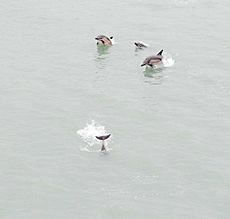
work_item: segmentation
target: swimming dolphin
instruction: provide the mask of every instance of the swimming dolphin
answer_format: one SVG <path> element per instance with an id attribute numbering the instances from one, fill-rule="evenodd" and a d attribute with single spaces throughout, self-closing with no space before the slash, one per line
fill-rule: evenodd
<path id="1" fill-rule="evenodd" d="M 107 134 L 109 135 L 99 136 L 95 136 L 97 139 L 102 141 L 102 144 L 101 151 L 106 151 L 105 145 L 104 144 L 104 140 L 105 140 L 109 138 L 111 134 Z"/>
<path id="2" fill-rule="evenodd" d="M 104 45 L 112 45 L 113 44 L 111 40 L 113 39 L 113 36 L 108 37 L 103 35 L 100 35 L 96 37 L 95 36 L 95 40 L 97 40 L 97 45 L 101 44 Z"/>
<path id="3" fill-rule="evenodd" d="M 163 51 L 162 49 L 157 55 L 150 56 L 145 59 L 141 65 L 142 66 L 148 65 L 149 66 L 154 67 L 152 66 L 160 63 L 161 63 L 161 62 L 163 58 L 162 54 L 163 52 Z"/>
<path id="4" fill-rule="evenodd" d="M 134 46 L 135 45 L 137 49 L 141 49 L 146 48 L 149 46 L 143 42 L 137 41 L 138 42 L 134 42 Z"/>

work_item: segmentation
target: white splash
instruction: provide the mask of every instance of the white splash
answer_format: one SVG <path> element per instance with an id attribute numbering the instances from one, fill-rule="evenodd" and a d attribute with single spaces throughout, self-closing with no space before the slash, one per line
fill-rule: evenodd
<path id="1" fill-rule="evenodd" d="M 164 67 L 170 67 L 174 65 L 175 61 L 169 53 L 163 53 L 163 57 L 162 62 Z"/>
<path id="2" fill-rule="evenodd" d="M 101 145 L 101 144 L 100 140 L 96 139 L 95 135 L 96 136 L 99 136 L 108 134 L 105 129 L 105 127 L 98 124 L 93 120 L 92 120 L 90 124 L 87 123 L 85 128 L 78 130 L 77 133 L 86 144 L 86 145 L 81 147 L 82 152 L 83 151 L 90 152 L 98 152 L 100 148 L 99 145 Z M 105 146 L 107 145 L 107 141 L 105 141 Z M 109 138 L 108 141 L 110 140 Z M 98 149 L 95 149 L 96 148 Z"/>

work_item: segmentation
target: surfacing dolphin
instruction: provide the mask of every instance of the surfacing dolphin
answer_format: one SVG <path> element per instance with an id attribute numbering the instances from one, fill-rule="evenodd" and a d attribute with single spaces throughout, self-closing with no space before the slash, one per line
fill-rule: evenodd
<path id="1" fill-rule="evenodd" d="M 162 62 L 163 56 L 162 57 L 163 50 L 163 48 L 161 51 L 157 53 L 157 55 L 150 56 L 145 59 L 141 65 L 142 66 L 148 65 L 149 66 L 153 67 L 153 66 L 158 64 Z"/>
<path id="2" fill-rule="evenodd" d="M 135 41 L 137 42 L 134 42 L 134 46 L 135 45 L 137 49 L 141 49 L 146 48 L 149 46 L 143 42 L 139 41 Z"/>
<path id="3" fill-rule="evenodd" d="M 113 36 L 108 37 L 104 35 L 100 35 L 96 37 L 95 36 L 95 40 L 97 40 L 97 45 L 101 44 L 104 45 L 108 45 L 109 46 L 113 44 L 111 40 L 113 39 Z"/>
<path id="4" fill-rule="evenodd" d="M 102 153 L 104 151 L 106 151 L 105 145 L 104 144 L 104 140 L 108 139 L 109 138 L 111 134 L 107 134 L 109 135 L 99 136 L 95 136 L 97 139 L 102 141 L 102 145 L 101 149 Z"/>

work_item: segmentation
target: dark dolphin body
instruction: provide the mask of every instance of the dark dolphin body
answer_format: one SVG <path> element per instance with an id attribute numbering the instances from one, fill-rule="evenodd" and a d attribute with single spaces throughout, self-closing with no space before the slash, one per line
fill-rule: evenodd
<path id="1" fill-rule="evenodd" d="M 99 136 L 95 136 L 97 139 L 102 141 L 102 144 L 101 151 L 106 151 L 105 145 L 104 144 L 104 140 L 105 140 L 109 138 L 111 134 L 107 134 L 109 135 Z"/>
<path id="2" fill-rule="evenodd" d="M 95 40 L 97 40 L 97 44 L 101 44 L 100 43 L 104 45 L 112 45 L 112 43 L 111 39 L 113 39 L 113 36 L 109 37 L 108 37 L 104 35 L 100 35 L 96 37 L 95 36 Z"/>
<path id="3" fill-rule="evenodd" d="M 139 49 L 147 48 L 147 45 L 143 44 L 145 43 L 139 42 L 134 42 L 135 46 Z"/>
<path id="4" fill-rule="evenodd" d="M 159 64 L 162 60 L 163 59 L 162 52 L 163 54 L 163 50 L 162 50 L 156 55 L 150 56 L 145 59 L 141 65 L 142 66 L 148 65 L 149 66 L 153 67 L 153 65 Z"/>

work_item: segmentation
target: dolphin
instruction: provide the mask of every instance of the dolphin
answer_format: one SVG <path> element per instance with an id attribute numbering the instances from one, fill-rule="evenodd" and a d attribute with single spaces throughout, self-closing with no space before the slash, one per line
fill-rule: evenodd
<path id="1" fill-rule="evenodd" d="M 99 136 L 95 136 L 97 139 L 102 141 L 102 144 L 101 151 L 106 151 L 105 145 L 104 144 L 104 140 L 105 140 L 109 138 L 111 134 L 107 134 L 109 135 Z"/>
<path id="2" fill-rule="evenodd" d="M 161 51 L 157 53 L 157 55 L 150 56 L 145 59 L 141 65 L 142 66 L 148 65 L 149 66 L 154 67 L 152 66 L 160 63 L 161 63 L 161 62 L 163 58 L 162 54 L 163 52 L 163 48 Z"/>
<path id="3" fill-rule="evenodd" d="M 109 46 L 113 44 L 111 40 L 113 39 L 113 36 L 108 37 L 104 35 L 100 35 L 96 37 L 95 36 L 95 40 L 97 40 L 97 45 L 101 44 L 104 45 L 109 45 Z"/>
<path id="4" fill-rule="evenodd" d="M 141 49 L 146 48 L 149 46 L 143 42 L 137 41 L 133 43 L 135 44 L 133 45 L 135 45 L 137 49 Z"/>

